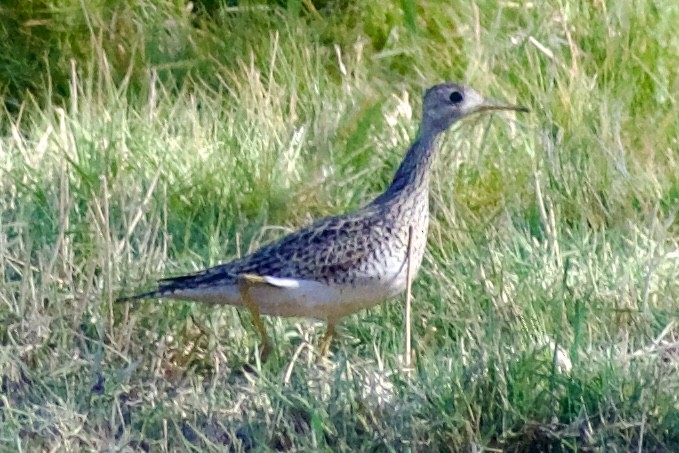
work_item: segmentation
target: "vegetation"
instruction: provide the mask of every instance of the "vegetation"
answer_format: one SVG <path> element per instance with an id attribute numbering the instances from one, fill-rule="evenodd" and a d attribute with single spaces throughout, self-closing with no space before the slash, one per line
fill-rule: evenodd
<path id="1" fill-rule="evenodd" d="M 678 451 L 679 447 L 679 221 L 679 40 L 679 6 L 675 0 L 526 2 L 440 0 L 364 2 L 290 0 L 286 2 L 80 1 L 14 0 L 0 6 L 0 284 L 0 442 L 3 451 L 180 450 Z M 484 94 L 531 107 L 531 115 L 490 115 L 465 121 L 443 140 L 433 181 L 429 250 L 413 290 L 415 369 L 404 372 L 402 298 L 358 314 L 341 324 L 331 364 L 316 366 L 314 349 L 323 327 L 310 320 L 266 319 L 277 343 L 274 357 L 264 365 L 257 362 L 257 336 L 245 311 L 186 303 L 149 301 L 131 306 L 113 304 L 116 295 L 150 285 L 154 278 L 188 272 L 231 259 L 317 217 L 356 208 L 384 189 L 417 129 L 422 89 L 442 80 L 465 81 Z"/>

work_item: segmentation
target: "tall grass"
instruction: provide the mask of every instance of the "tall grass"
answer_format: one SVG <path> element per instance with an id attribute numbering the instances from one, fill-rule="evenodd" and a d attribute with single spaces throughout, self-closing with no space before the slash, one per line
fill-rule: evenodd
<path id="1" fill-rule="evenodd" d="M 220 5 L 202 1 L 193 12 L 184 2 L 31 3 L 31 8 L 2 7 L 1 32 L 25 40 L 1 40 L 0 75 L 5 108 L 0 121 L 0 376 L 0 441 L 6 450 L 127 448 L 149 450 L 340 450 L 673 451 L 679 447 L 677 301 L 679 294 L 679 170 L 678 51 L 674 30 L 679 10 L 671 0 L 606 2 L 564 1 L 521 5 L 510 2 L 429 2 L 308 3 Z M 331 365 L 315 366 L 314 346 L 322 329 L 314 321 L 266 319 L 277 343 L 274 358 L 263 366 L 255 360 L 257 338 L 244 311 L 174 302 L 113 306 L 115 295 L 148 285 L 156 277 L 189 272 L 239 256 L 318 217 L 357 208 L 385 188 L 417 128 L 422 89 L 443 79 L 463 80 L 489 96 L 530 106 L 531 115 L 498 115 L 467 120 L 444 138 L 432 183 L 432 222 L 425 264 L 414 286 L 415 371 L 402 372 L 403 323 L 400 299 L 352 316 L 341 325 Z M 244 362 L 255 366 L 257 374 L 241 372 Z"/>

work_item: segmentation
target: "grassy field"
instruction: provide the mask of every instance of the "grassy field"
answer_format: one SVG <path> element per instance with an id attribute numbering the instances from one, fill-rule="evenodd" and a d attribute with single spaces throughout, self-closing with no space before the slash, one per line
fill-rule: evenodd
<path id="1" fill-rule="evenodd" d="M 0 238 L 0 451 L 203 451 L 679 451 L 679 94 L 679 6 L 675 0 L 557 0 L 540 3 L 452 0 L 266 3 L 153 1 L 8 2 L 0 8 Z M 275 353 L 265 365 L 256 361 L 258 339 L 247 312 L 180 302 L 147 301 L 134 305 L 114 305 L 115 296 L 152 285 L 155 278 L 192 271 L 231 259 L 322 216 L 358 208 L 386 187 L 418 126 L 422 89 L 443 80 L 462 81 L 495 98 L 528 106 L 528 115 L 500 114 L 468 119 L 444 137 L 432 181 L 432 222 L 426 260 L 413 288 L 415 370 L 403 371 L 403 297 L 354 315 L 340 326 L 330 365 L 316 366 L 314 352 L 324 326 L 309 320 L 265 319 L 275 339 Z M 258 373 L 242 372 L 246 362 Z"/>

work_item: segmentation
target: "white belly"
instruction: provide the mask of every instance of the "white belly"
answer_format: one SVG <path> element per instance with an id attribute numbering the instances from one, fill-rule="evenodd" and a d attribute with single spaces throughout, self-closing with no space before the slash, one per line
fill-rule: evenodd
<path id="1" fill-rule="evenodd" d="M 288 317 L 308 317 L 326 321 L 337 320 L 360 310 L 371 307 L 403 291 L 406 285 L 406 266 L 402 263 L 395 263 L 380 278 L 358 277 L 353 284 L 330 284 L 309 280 L 269 278 L 270 283 L 262 283 L 251 286 L 248 293 L 259 309 L 261 314 Z M 191 300 L 209 303 L 242 306 L 243 302 L 237 285 L 205 287 L 179 291 L 172 295 L 173 299 Z M 414 265 L 413 276 L 416 270 Z"/>

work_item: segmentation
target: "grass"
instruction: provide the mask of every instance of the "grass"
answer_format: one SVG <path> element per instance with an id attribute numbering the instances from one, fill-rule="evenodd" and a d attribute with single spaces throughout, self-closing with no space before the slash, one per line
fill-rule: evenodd
<path id="1" fill-rule="evenodd" d="M 674 451 L 679 448 L 678 308 L 679 288 L 679 122 L 676 32 L 679 9 L 671 0 L 602 2 L 563 0 L 538 7 L 507 2 L 405 1 L 352 6 L 347 2 L 316 2 L 317 15 L 306 1 L 232 6 L 201 1 L 193 12 L 183 2 L 92 2 L 31 3 L 31 8 L 3 7 L 2 34 L 22 40 L 1 40 L 0 84 L 5 107 L 0 120 L 0 377 L 0 444 L 3 450 L 230 450 Z M 148 285 L 156 277 L 192 271 L 236 257 L 318 217 L 356 208 L 384 189 L 416 131 L 422 88 L 444 79 L 463 80 L 489 96 L 530 106 L 529 116 L 497 115 L 465 121 L 443 139 L 432 183 L 432 217 L 428 253 L 412 292 L 416 367 L 410 374 L 402 372 L 403 322 L 401 298 L 352 316 L 341 325 L 332 367 L 317 368 L 312 350 L 323 330 L 313 321 L 266 319 L 277 344 L 273 359 L 262 366 L 256 361 L 257 337 L 246 313 L 227 307 L 218 309 L 186 303 L 149 301 L 133 306 L 113 305 L 115 295 Z M 253 363 L 257 376 L 241 372 L 243 363 Z"/>

